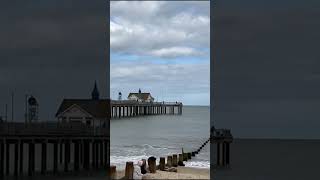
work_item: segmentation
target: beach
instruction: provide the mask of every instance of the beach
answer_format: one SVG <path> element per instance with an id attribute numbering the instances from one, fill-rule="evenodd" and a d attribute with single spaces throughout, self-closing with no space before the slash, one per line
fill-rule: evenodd
<path id="1" fill-rule="evenodd" d="M 179 167 L 181 166 L 177 167 L 177 172 L 169 172 L 157 170 L 156 173 L 152 174 L 153 173 L 148 173 L 142 176 L 137 177 L 136 175 L 135 178 L 136 179 L 210 179 L 210 169 L 206 168 L 202 168 L 184 167 Z M 117 179 L 120 179 L 125 176 L 123 175 L 125 174 L 124 170 L 122 170 L 117 172 Z M 135 171 L 137 170 L 135 167 Z"/>

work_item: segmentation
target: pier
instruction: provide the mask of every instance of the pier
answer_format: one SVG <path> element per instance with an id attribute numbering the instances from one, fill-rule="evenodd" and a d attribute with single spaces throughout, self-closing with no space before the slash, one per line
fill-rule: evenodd
<path id="1" fill-rule="evenodd" d="M 173 115 L 175 114 L 180 115 L 182 114 L 182 110 L 183 104 L 180 102 L 142 102 L 131 100 L 112 100 L 111 103 L 111 118 L 115 118 L 132 117 L 136 116 L 157 115 L 164 115 L 166 114 Z"/>
<path id="2" fill-rule="evenodd" d="M 232 143 L 233 139 L 230 129 L 213 129 L 211 133 L 211 143 L 217 144 L 216 145 L 216 153 L 217 161 L 215 165 L 216 167 L 220 168 L 229 167 L 230 165 L 230 144 Z"/>
<path id="3" fill-rule="evenodd" d="M 30 124 L 26 123 L 0 123 L 0 177 L 7 176 L 20 176 L 27 175 L 32 176 L 36 173 L 46 174 L 50 173 L 55 174 L 62 172 L 96 169 L 108 167 L 109 161 L 109 145 L 110 141 L 109 136 L 109 127 L 94 127 L 78 124 L 69 123 L 61 124 L 54 122 L 50 123 L 34 123 Z"/>

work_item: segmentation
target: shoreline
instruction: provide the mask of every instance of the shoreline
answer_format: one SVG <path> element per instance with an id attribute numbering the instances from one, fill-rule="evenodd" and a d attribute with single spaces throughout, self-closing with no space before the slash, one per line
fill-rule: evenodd
<path id="1" fill-rule="evenodd" d="M 210 179 L 210 168 L 202 168 L 188 167 L 178 166 L 177 168 L 177 172 L 172 172 L 157 170 L 156 173 L 148 173 L 143 175 L 136 178 L 134 179 Z M 125 174 L 125 170 L 120 170 L 118 171 L 117 172 L 117 179 L 119 179 L 123 178 Z M 134 172 L 138 171 L 141 169 L 137 169 L 135 165 L 135 169 Z"/>

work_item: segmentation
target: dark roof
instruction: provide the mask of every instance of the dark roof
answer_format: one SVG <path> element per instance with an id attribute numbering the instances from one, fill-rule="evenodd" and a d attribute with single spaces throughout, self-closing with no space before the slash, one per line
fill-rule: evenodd
<path id="1" fill-rule="evenodd" d="M 149 95 L 152 97 L 150 93 L 129 93 L 128 98 L 132 95 L 134 95 L 138 97 L 140 99 L 147 100 Z"/>
<path id="2" fill-rule="evenodd" d="M 94 117 L 97 118 L 104 118 L 108 117 L 108 113 L 110 109 L 110 100 L 104 99 L 99 100 L 85 99 L 64 99 L 59 108 L 56 114 L 56 117 L 61 113 L 63 112 L 73 105 L 77 105 L 90 114 Z"/>

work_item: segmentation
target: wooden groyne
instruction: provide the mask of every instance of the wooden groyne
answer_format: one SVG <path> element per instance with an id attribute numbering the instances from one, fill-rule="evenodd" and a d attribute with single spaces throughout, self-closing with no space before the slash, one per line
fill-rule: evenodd
<path id="1" fill-rule="evenodd" d="M 130 100 L 123 100 L 119 101 L 113 100 L 111 102 L 111 118 L 116 118 L 131 117 L 135 116 L 156 115 L 160 115 L 169 114 L 173 115 L 176 114 L 180 115 L 182 114 L 182 110 L 183 104 L 180 102 L 141 102 Z"/>
<path id="2" fill-rule="evenodd" d="M 60 172 L 79 171 L 84 169 L 89 170 L 103 168 L 107 168 L 109 165 L 109 149 L 110 139 L 108 134 L 109 130 L 109 127 L 91 127 L 89 126 L 76 124 L 40 123 L 33 123 L 29 124 L 21 123 L 0 123 L 0 177 L 7 176 L 22 176 L 26 174 L 32 176 L 36 173 L 46 174 L 51 173 L 56 174 Z M 49 169 L 48 164 L 51 164 Z M 38 168 L 39 172 L 36 171 Z"/>
<path id="3" fill-rule="evenodd" d="M 182 147 L 182 153 L 180 154 L 174 154 L 159 158 L 159 163 L 157 166 L 156 162 L 156 158 L 152 156 L 147 159 L 149 160 L 143 159 L 142 160 L 142 164 L 140 168 L 141 172 L 141 174 L 150 173 L 156 173 L 157 170 L 164 171 L 173 172 L 177 172 L 177 171 L 176 167 L 181 166 L 185 166 L 184 162 L 188 161 L 192 159 L 192 157 L 196 156 L 202 149 L 210 140 L 210 138 L 204 142 L 201 146 L 194 151 L 188 152 L 184 152 L 184 151 Z M 134 165 L 132 161 L 128 161 L 130 162 L 126 162 L 125 173 L 124 177 L 121 177 L 121 179 L 133 179 L 134 167 Z M 120 178 L 117 175 L 116 166 L 110 166 L 109 171 L 109 178 L 111 179 L 115 179 Z M 148 167 L 147 169 L 147 165 L 148 163 Z"/>

